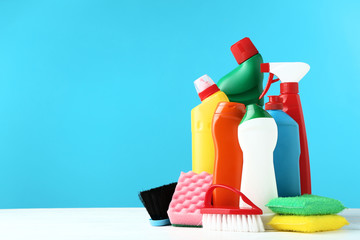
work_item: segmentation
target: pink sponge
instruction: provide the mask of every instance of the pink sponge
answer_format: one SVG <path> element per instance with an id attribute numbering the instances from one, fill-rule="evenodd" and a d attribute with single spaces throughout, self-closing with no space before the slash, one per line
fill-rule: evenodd
<path id="1" fill-rule="evenodd" d="M 199 210 L 204 207 L 204 203 L 205 193 L 212 183 L 212 175 L 205 172 L 198 174 L 191 171 L 187 173 L 181 172 L 177 185 L 167 212 L 170 219 L 171 224 L 175 226 L 202 226 L 202 215 Z"/>

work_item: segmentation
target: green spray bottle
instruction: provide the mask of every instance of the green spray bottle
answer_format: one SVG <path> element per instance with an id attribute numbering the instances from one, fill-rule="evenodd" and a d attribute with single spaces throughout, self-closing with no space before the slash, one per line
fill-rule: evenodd
<path id="1" fill-rule="evenodd" d="M 264 100 L 259 98 L 263 91 L 263 77 L 260 66 L 263 61 L 261 56 L 249 38 L 244 38 L 232 46 L 231 50 L 237 61 L 240 65 L 219 80 L 218 85 L 221 90 L 225 92 L 231 102 L 236 102 L 246 104 L 246 112 L 238 128 L 238 140 L 243 153 L 243 164 L 240 191 L 246 195 L 253 203 L 263 210 L 264 215 L 271 214 L 271 211 L 265 206 L 269 200 L 277 197 L 277 189 L 273 161 L 273 152 L 275 148 L 277 140 L 277 127 L 276 123 L 269 113 L 262 108 L 264 104 Z M 240 207 L 245 207 L 246 205 L 240 198 Z"/>

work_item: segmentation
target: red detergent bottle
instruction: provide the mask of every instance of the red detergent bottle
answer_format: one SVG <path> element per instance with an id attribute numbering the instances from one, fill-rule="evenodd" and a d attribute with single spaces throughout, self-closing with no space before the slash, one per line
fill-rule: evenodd
<path id="1" fill-rule="evenodd" d="M 280 95 L 283 105 L 283 111 L 286 113 L 297 122 L 299 126 L 300 146 L 301 151 L 299 160 L 300 174 L 301 194 L 311 194 L 311 178 L 310 171 L 309 154 L 307 138 L 304 118 L 299 94 L 298 82 L 306 75 L 310 68 L 308 64 L 300 62 L 280 62 L 278 63 L 267 63 L 261 64 L 261 72 L 268 72 L 270 73 L 268 82 L 260 98 L 264 96 L 270 87 L 271 84 L 279 80 L 281 81 L 280 88 Z M 273 80 L 274 74 L 280 79 Z"/>

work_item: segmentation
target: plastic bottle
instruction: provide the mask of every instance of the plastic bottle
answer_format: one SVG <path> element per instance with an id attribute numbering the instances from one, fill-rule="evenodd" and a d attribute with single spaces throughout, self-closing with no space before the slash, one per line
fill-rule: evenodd
<path id="1" fill-rule="evenodd" d="M 283 105 L 283 111 L 286 113 L 298 123 L 300 139 L 300 146 L 301 150 L 299 163 L 300 167 L 300 174 L 301 194 L 311 194 L 311 180 L 308 145 L 304 119 L 298 88 L 298 82 L 306 75 L 310 68 L 308 64 L 300 62 L 285 62 L 281 63 L 266 63 L 261 65 L 261 72 L 270 72 L 269 80 L 262 96 L 266 93 L 272 83 L 277 82 L 272 79 L 275 74 L 281 80 L 280 89 L 280 95 Z"/>
<path id="2" fill-rule="evenodd" d="M 238 137 L 240 146 L 243 152 L 243 168 L 240 191 L 251 199 L 255 205 L 262 209 L 264 213 L 272 213 L 265 205 L 272 199 L 278 197 L 273 161 L 273 154 L 277 140 L 277 126 L 274 120 L 269 113 L 268 113 L 259 106 L 255 104 L 251 104 L 246 107 L 246 113 L 241 122 L 238 128 Z M 243 202 L 240 202 L 240 206 L 244 206 Z"/>
<path id="3" fill-rule="evenodd" d="M 292 197 L 301 195 L 299 168 L 300 147 L 299 132 L 298 124 L 289 115 L 282 111 L 283 105 L 279 96 L 269 96 L 269 102 L 265 104 L 265 108 L 274 119 L 278 128 L 278 137 L 277 144 L 274 151 L 274 166 L 277 188 L 279 197 Z"/>
<path id="4" fill-rule="evenodd" d="M 204 75 L 195 81 L 194 84 L 197 92 L 202 102 L 202 103 L 192 109 L 191 114 L 192 147 L 192 171 L 196 173 L 200 173 L 204 171 L 213 174 L 215 154 L 214 145 L 211 128 L 212 119 L 216 108 L 219 102 L 227 102 L 229 101 L 225 93 L 221 91 L 208 75 Z"/>
<path id="5" fill-rule="evenodd" d="M 240 146 L 243 152 L 243 165 L 240 191 L 248 197 L 267 214 L 272 212 L 264 205 L 271 199 L 277 197 L 277 191 L 276 182 L 273 164 L 273 152 L 276 145 L 277 137 L 277 127 L 273 118 L 261 107 L 265 101 L 259 98 L 263 90 L 262 84 L 263 82 L 263 74 L 260 70 L 260 65 L 263 61 L 261 56 L 249 38 L 244 38 L 232 46 L 231 50 L 236 60 L 240 65 L 232 71 L 219 80 L 218 84 L 221 90 L 225 92 L 231 101 L 246 104 L 246 112 L 238 128 L 238 138 Z M 240 207 L 247 206 L 240 199 Z"/>
<path id="6" fill-rule="evenodd" d="M 226 94 L 231 102 L 235 102 L 242 103 L 246 105 L 250 104 L 255 103 L 261 106 L 265 105 L 264 104 L 264 100 L 258 98 L 263 90 L 263 74 L 260 70 L 260 65 L 263 61 L 262 57 L 258 51 L 249 38 L 244 38 L 231 46 L 231 50 L 235 58 L 239 65 L 234 69 L 219 80 L 218 83 L 219 88 Z"/>
<path id="7" fill-rule="evenodd" d="M 243 154 L 238 141 L 238 127 L 245 113 L 245 107 L 242 103 L 228 102 L 221 102 L 216 109 L 213 119 L 212 127 L 215 149 L 215 164 L 213 178 L 213 184 L 221 184 L 233 187 L 240 190 L 243 159 Z M 239 205 L 239 197 L 226 189 L 216 189 L 213 193 L 213 206 L 218 207 L 233 207 L 237 208 Z"/>

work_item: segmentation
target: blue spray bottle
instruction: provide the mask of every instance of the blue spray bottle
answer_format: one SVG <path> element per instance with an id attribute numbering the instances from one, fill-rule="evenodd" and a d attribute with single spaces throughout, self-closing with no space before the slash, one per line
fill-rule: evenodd
<path id="1" fill-rule="evenodd" d="M 301 195 L 300 178 L 299 168 L 300 148 L 299 127 L 296 121 L 292 119 L 289 115 L 282 111 L 283 105 L 279 96 L 269 96 L 269 102 L 265 104 L 265 108 L 274 119 L 278 128 L 278 139 L 276 147 L 274 151 L 274 169 L 275 171 L 277 188 L 279 197 L 286 197 L 299 196 Z"/>

